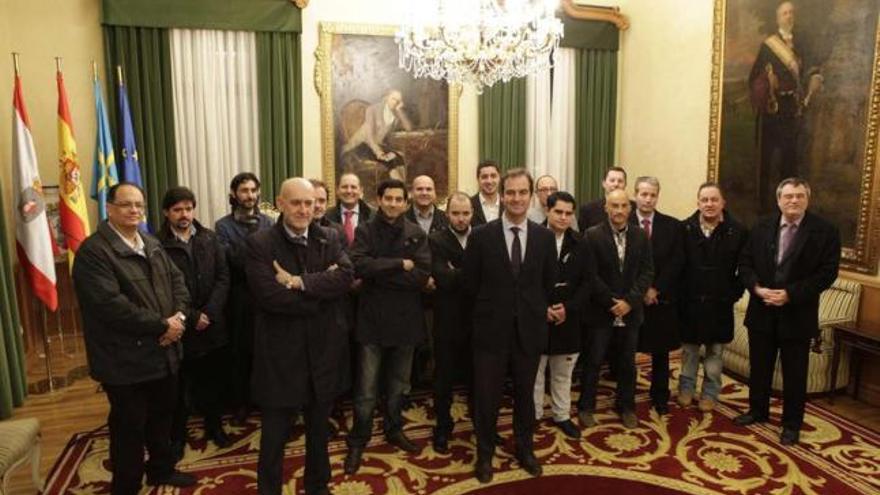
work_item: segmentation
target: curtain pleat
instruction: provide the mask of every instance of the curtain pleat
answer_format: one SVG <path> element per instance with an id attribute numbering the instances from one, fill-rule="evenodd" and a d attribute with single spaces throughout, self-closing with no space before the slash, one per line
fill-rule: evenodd
<path id="1" fill-rule="evenodd" d="M 492 159 L 498 162 L 503 170 L 526 165 L 526 79 L 520 78 L 486 88 L 480 97 L 479 132 L 480 160 Z"/>
<path id="2" fill-rule="evenodd" d="M 193 189 L 198 201 L 198 218 L 204 225 L 211 226 L 228 211 L 227 191 L 231 177 L 242 171 L 259 172 L 259 135 L 257 119 L 257 81 L 255 57 L 255 37 L 254 32 L 175 29 L 170 32 L 175 130 L 179 183 Z"/>
<path id="3" fill-rule="evenodd" d="M 5 419 L 11 417 L 13 408 L 21 406 L 27 394 L 26 373 L 23 345 L 16 294 L 12 258 L 7 237 L 6 218 L 5 214 L 0 216 L 0 419 Z M 0 208 L 5 208 L 2 192 L 3 188 L 0 184 Z"/>
<path id="4" fill-rule="evenodd" d="M 105 56 L 108 81 L 118 82 L 116 67 L 121 66 L 127 88 L 148 209 L 148 222 L 154 231 L 161 225 L 162 215 L 160 207 L 162 197 L 168 188 L 178 184 L 171 72 L 170 40 L 168 29 L 115 26 L 104 26 Z M 108 91 L 111 122 L 117 122 L 117 100 L 116 91 Z M 114 129 L 114 141 L 118 147 L 121 143 L 117 125 Z M 116 156 L 122 156 L 118 148 Z"/>
<path id="5" fill-rule="evenodd" d="M 302 100 L 301 47 L 299 34 L 288 32 L 257 32 L 256 37 L 256 58 L 259 117 L 259 142 L 260 174 L 263 198 L 272 202 L 278 191 L 278 187 L 283 179 L 302 175 Z"/>
<path id="6" fill-rule="evenodd" d="M 578 55 L 576 61 L 576 126 L 577 143 L 575 151 L 576 166 L 575 173 L 577 199 L 582 203 L 599 197 L 602 191 L 601 184 L 606 169 L 613 165 L 615 146 L 616 103 L 617 97 L 617 52 L 610 50 L 591 50 L 583 49 Z"/>

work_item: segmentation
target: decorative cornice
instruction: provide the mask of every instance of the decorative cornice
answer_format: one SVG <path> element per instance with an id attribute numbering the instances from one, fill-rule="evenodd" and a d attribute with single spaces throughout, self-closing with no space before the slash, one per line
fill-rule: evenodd
<path id="1" fill-rule="evenodd" d="M 565 14 L 572 18 L 584 20 L 589 20 L 607 22 L 614 24 L 620 30 L 626 30 L 629 26 L 629 19 L 621 13 L 619 7 L 608 7 L 580 5 L 574 3 L 574 0 L 562 0 L 561 5 Z"/>

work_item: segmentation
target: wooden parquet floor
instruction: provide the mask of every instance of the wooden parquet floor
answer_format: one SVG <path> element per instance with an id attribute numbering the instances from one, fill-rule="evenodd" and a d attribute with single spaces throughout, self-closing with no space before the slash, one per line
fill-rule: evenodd
<path id="1" fill-rule="evenodd" d="M 85 377 L 64 389 L 50 393 L 30 396 L 24 406 L 15 411 L 14 418 L 37 417 L 41 420 L 43 438 L 40 470 L 44 478 L 73 433 L 97 428 L 105 423 L 109 407 L 104 393 L 99 391 L 97 383 Z M 833 406 L 829 406 L 824 398 L 814 399 L 835 412 L 867 428 L 880 432 L 880 407 L 867 404 L 848 397 L 838 396 Z M 29 466 L 20 466 L 11 478 L 9 494 L 14 495 L 31 495 L 37 492 L 31 483 Z"/>

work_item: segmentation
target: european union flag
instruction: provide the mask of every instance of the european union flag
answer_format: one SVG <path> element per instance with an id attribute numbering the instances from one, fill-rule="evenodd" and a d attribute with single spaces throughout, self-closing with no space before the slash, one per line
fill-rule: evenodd
<path id="1" fill-rule="evenodd" d="M 118 94 L 120 126 L 122 145 L 121 151 L 122 155 L 122 159 L 121 180 L 135 184 L 144 189 L 139 162 L 127 93 L 124 83 L 120 81 Z M 144 211 L 144 217 L 139 228 L 146 233 L 148 230 L 146 222 L 146 211 Z"/>

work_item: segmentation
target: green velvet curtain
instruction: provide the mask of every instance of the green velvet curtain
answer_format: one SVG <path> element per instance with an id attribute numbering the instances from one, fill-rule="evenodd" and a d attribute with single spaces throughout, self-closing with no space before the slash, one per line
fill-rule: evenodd
<path id="1" fill-rule="evenodd" d="M 108 109 L 110 121 L 117 124 L 117 65 L 121 66 L 128 93 L 148 211 L 148 221 L 154 231 L 161 223 L 161 200 L 167 188 L 178 185 L 170 58 L 170 37 L 167 29 L 123 26 L 104 26 L 105 63 L 107 68 L 108 94 L 109 100 Z M 116 125 L 115 143 L 122 143 Z"/>
<path id="2" fill-rule="evenodd" d="M 504 83 L 498 83 L 491 87 L 485 88 L 483 93 L 479 98 L 479 156 L 481 161 L 489 159 L 497 161 L 503 170 L 515 167 L 525 166 L 526 116 L 526 79 L 520 78 Z"/>
<path id="3" fill-rule="evenodd" d="M 615 138 L 617 91 L 617 50 L 581 49 L 576 60 L 576 133 L 577 139 L 575 147 L 576 171 L 576 196 L 581 203 L 598 198 L 602 190 L 601 183 L 607 168 L 613 165 L 615 150 Z"/>
<path id="4" fill-rule="evenodd" d="M 277 193 L 277 189 L 283 179 L 302 175 L 302 87 L 300 34 L 290 32 L 257 32 L 256 37 L 260 157 L 260 172 L 262 196 L 267 201 L 273 201 Z"/>
<path id="5" fill-rule="evenodd" d="M 0 420 L 8 418 L 12 415 L 12 409 L 22 405 L 27 393 L 26 373 L 22 337 L 20 331 L 20 326 L 10 245 L 7 238 L 6 217 L 5 213 L 0 215 Z M 5 207 L 2 192 L 2 185 L 0 185 L 0 209 Z"/>
<path id="6" fill-rule="evenodd" d="M 166 28 L 180 28 L 255 31 L 280 31 L 301 32 L 301 10 L 288 0 L 102 0 L 102 23 L 108 25 Z"/>

